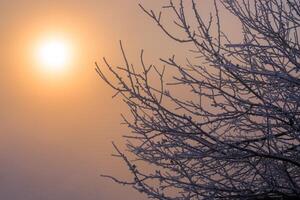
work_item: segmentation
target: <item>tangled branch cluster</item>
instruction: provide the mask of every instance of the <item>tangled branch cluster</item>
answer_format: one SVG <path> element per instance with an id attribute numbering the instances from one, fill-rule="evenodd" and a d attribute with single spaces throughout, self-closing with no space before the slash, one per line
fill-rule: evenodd
<path id="1" fill-rule="evenodd" d="M 119 156 L 124 160 L 133 176 L 132 181 L 122 181 L 110 176 L 116 182 L 132 186 L 152 198 L 164 200 L 179 199 L 254 199 L 275 198 L 282 199 L 300 196 L 300 45 L 299 41 L 300 27 L 300 0 L 214 0 L 214 10 L 208 20 L 203 19 L 195 1 L 172 1 L 161 9 L 172 10 L 175 25 L 178 27 L 178 33 L 182 30 L 186 37 L 177 37 L 175 33 L 171 33 L 162 21 L 164 12 L 157 13 L 140 5 L 142 9 L 162 30 L 165 34 L 176 42 L 193 44 L 191 55 L 197 58 L 193 61 L 187 60 L 185 65 L 178 64 L 175 57 L 161 60 L 166 66 L 177 73 L 171 82 L 167 81 L 165 70 L 151 65 L 146 65 L 141 54 L 141 66 L 135 68 L 129 62 L 121 45 L 125 63 L 124 67 L 114 68 L 104 59 L 107 67 L 115 79 L 109 79 L 100 67 L 95 68 L 102 79 L 122 96 L 132 114 L 132 121 L 124 117 L 124 121 L 133 132 L 128 138 L 127 148 L 137 160 L 133 161 L 115 146 Z M 225 9 L 240 21 L 242 29 L 242 40 L 238 43 L 234 42 L 222 31 L 220 9 Z M 189 91 L 188 96 L 178 95 L 178 90 Z M 151 84 L 150 80 L 155 75 L 159 84 Z M 152 167 L 140 167 L 141 163 L 149 163 Z M 193 20 L 186 16 L 193 13 Z"/>

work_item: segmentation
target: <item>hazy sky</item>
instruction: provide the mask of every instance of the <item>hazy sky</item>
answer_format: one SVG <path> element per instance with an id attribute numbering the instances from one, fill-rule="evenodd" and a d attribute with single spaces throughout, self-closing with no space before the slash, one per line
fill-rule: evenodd
<path id="1" fill-rule="evenodd" d="M 121 119 L 119 114 L 124 108 L 119 100 L 112 101 L 111 97 L 113 93 L 97 76 L 94 70 L 94 62 L 99 60 L 102 65 L 102 57 L 106 56 L 113 64 L 122 64 L 118 43 L 121 38 L 130 55 L 137 57 L 141 48 L 145 48 L 149 54 L 165 47 L 159 46 L 164 36 L 158 31 L 152 30 L 157 27 L 141 12 L 137 5 L 139 1 L 133 0 L 107 0 L 33 1 L 1 0 L 0 5 L 0 27 L 1 31 L 0 64 L 0 90 L 1 94 L 0 103 L 1 108 L 0 117 L 0 199 L 15 200 L 60 200 L 70 199 L 74 200 L 119 199 L 143 199 L 141 195 L 129 188 L 117 185 L 98 176 L 102 173 L 114 174 L 118 176 L 126 176 L 126 167 L 118 160 L 110 157 L 112 150 L 111 141 L 119 141 L 124 130 L 120 124 Z M 61 77 L 52 77 L 39 71 L 33 55 L 33 48 L 38 38 L 46 37 L 50 33 L 64 34 L 74 45 L 75 56 L 72 61 L 72 69 Z M 157 45 L 152 40 L 153 36 L 158 38 Z"/>
<path id="2" fill-rule="evenodd" d="M 167 1 L 109 0 L 53 0 L 49 1 L 15 0 L 0 0 L 0 28 L 1 32 L 0 43 L 0 90 L 1 94 L 0 103 L 1 108 L 0 117 L 0 199 L 13 200 L 71 200 L 146 199 L 132 189 L 120 186 L 100 177 L 101 173 L 112 174 L 122 177 L 127 177 L 126 168 L 122 162 L 110 156 L 113 151 L 111 141 L 122 144 L 121 137 L 127 131 L 120 124 L 121 120 L 120 112 L 125 111 L 125 106 L 121 104 L 119 100 L 111 100 L 113 93 L 97 76 L 94 70 L 94 62 L 98 61 L 103 64 L 101 57 L 105 56 L 114 64 L 122 64 L 118 41 L 122 40 L 129 56 L 136 62 L 140 49 L 145 48 L 146 60 L 157 62 L 159 56 L 165 57 L 174 53 L 179 46 L 164 36 L 158 28 L 137 6 L 140 1 L 147 7 L 155 9 Z M 37 42 L 52 33 L 64 35 L 73 46 L 74 56 L 71 61 L 68 71 L 62 75 L 56 76 L 43 73 L 39 70 L 40 64 L 34 59 L 33 50 Z"/>

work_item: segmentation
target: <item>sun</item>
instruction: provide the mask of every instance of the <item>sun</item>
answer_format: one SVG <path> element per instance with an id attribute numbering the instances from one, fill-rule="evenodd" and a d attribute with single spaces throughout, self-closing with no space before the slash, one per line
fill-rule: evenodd
<path id="1" fill-rule="evenodd" d="M 69 43 L 65 40 L 61 38 L 47 38 L 41 41 L 40 41 L 38 45 L 37 46 L 36 55 L 39 67 L 44 71 L 47 73 L 61 73 L 67 69 L 69 64 L 70 64 L 71 58 L 71 48 Z"/>

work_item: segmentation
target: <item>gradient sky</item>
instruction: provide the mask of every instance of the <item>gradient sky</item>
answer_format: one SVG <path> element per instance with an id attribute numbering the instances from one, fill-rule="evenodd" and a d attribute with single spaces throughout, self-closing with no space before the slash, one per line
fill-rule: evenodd
<path id="1" fill-rule="evenodd" d="M 101 66 L 103 55 L 113 64 L 122 64 L 118 41 L 122 40 L 128 55 L 136 64 L 141 48 L 145 49 L 146 61 L 158 63 L 158 57 L 166 57 L 180 51 L 179 44 L 174 44 L 170 39 L 166 38 L 158 28 L 138 7 L 138 3 L 142 3 L 147 7 L 154 9 L 169 1 L 107 0 L 53 0 L 49 1 L 15 0 L 0 0 L 0 29 L 1 33 L 0 42 L 0 108 L 0 199 L 11 200 L 63 200 L 67 199 L 78 200 L 121 199 L 125 200 L 140 199 L 147 199 L 130 188 L 120 186 L 100 177 L 101 173 L 110 174 L 127 178 L 126 167 L 118 160 L 109 156 L 113 151 L 111 141 L 122 144 L 121 135 L 127 132 L 120 124 L 121 120 L 120 112 L 125 112 L 126 108 L 118 99 L 112 100 L 113 91 L 100 80 L 94 70 L 94 62 L 98 60 Z M 38 66 L 33 57 L 32 49 L 37 40 L 51 33 L 63 34 L 74 45 L 74 56 L 71 67 L 68 72 L 59 77 L 52 77 L 39 71 Z"/>

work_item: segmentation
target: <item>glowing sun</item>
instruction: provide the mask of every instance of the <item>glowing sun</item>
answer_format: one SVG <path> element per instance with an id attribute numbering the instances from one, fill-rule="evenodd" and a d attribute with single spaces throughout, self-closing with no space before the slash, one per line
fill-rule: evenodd
<path id="1" fill-rule="evenodd" d="M 69 64 L 70 64 L 71 56 L 71 48 L 67 41 L 64 40 L 59 38 L 49 38 L 44 40 L 40 41 L 37 47 L 36 55 L 39 66 L 48 73 L 58 73 L 65 71 Z"/>

